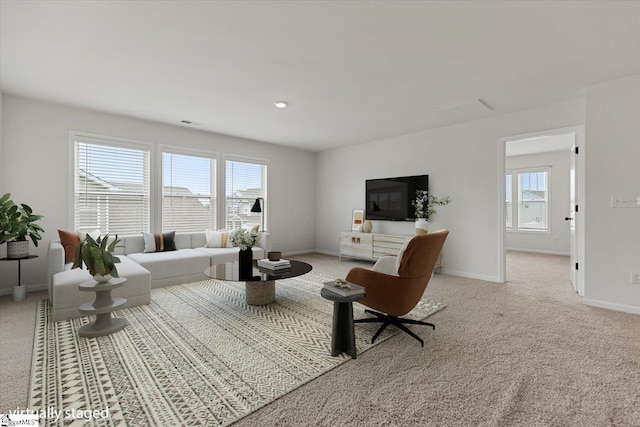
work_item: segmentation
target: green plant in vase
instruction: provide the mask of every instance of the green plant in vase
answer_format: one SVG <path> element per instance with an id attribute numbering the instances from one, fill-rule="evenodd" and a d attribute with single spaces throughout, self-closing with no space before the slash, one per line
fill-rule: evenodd
<path id="1" fill-rule="evenodd" d="M 114 240 L 110 243 L 108 242 L 109 238 L 109 234 L 95 239 L 87 234 L 85 240 L 80 242 L 76 249 L 75 258 L 72 268 L 80 268 L 84 264 L 96 281 L 100 282 L 109 280 L 113 277 L 119 277 L 115 264 L 120 263 L 120 259 L 112 253 L 116 246 L 120 241 L 116 235 Z"/>
<path id="2" fill-rule="evenodd" d="M 411 203 L 415 209 L 416 225 L 416 234 L 427 234 L 428 219 L 432 219 L 435 215 L 437 213 L 436 206 L 441 206 L 448 205 L 452 200 L 448 197 L 439 198 L 431 194 L 429 190 L 416 190 L 416 198 Z"/>
<path id="3" fill-rule="evenodd" d="M 0 199 L 0 244 L 7 243 L 7 258 L 21 258 L 29 256 L 29 247 L 27 235 L 36 247 L 38 246 L 38 241 L 42 239 L 41 233 L 45 232 L 42 227 L 36 223 L 43 218 L 43 215 L 34 214 L 31 207 L 25 204 L 16 205 L 11 199 L 10 193 L 6 193 Z"/>

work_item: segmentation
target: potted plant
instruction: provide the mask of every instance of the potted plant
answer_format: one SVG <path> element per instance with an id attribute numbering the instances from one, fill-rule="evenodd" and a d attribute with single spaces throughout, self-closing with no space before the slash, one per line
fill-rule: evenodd
<path id="1" fill-rule="evenodd" d="M 14 259 L 29 257 L 29 244 L 27 237 L 28 235 L 37 248 L 38 242 L 42 237 L 40 233 L 45 231 L 36 223 L 44 217 L 43 216 L 34 214 L 30 206 L 23 204 L 19 206 L 12 201 L 9 192 L 0 198 L 0 244 L 7 242 L 7 258 Z"/>
<path id="2" fill-rule="evenodd" d="M 120 241 L 116 235 L 114 240 L 108 244 L 109 234 L 95 239 L 87 234 L 85 240 L 80 242 L 76 249 L 75 258 L 72 268 L 80 268 L 84 264 L 94 279 L 99 282 L 106 282 L 113 278 L 119 277 L 115 264 L 120 263 L 120 259 L 112 254 L 116 246 Z"/>
<path id="3" fill-rule="evenodd" d="M 232 245 L 239 248 L 239 275 L 241 280 L 245 279 L 249 280 L 253 275 L 253 253 L 252 248 L 260 243 L 260 234 L 254 232 L 250 232 L 243 228 L 241 228 L 234 231 L 230 234 L 230 238 Z"/>
<path id="4" fill-rule="evenodd" d="M 437 212 L 435 206 L 443 206 L 449 204 L 452 200 L 448 197 L 438 198 L 430 193 L 429 190 L 416 190 L 416 198 L 411 202 L 415 209 L 415 213 L 416 221 L 415 225 L 416 229 L 416 234 L 426 234 L 428 229 L 428 219 L 432 218 Z"/>

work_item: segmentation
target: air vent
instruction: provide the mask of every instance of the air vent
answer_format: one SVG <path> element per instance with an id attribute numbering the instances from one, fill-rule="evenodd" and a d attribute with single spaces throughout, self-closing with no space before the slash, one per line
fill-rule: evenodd
<path id="1" fill-rule="evenodd" d="M 181 120 L 181 123 L 186 124 L 192 125 L 191 124 L 194 122 L 186 120 Z"/>
<path id="2" fill-rule="evenodd" d="M 436 112 L 448 118 L 459 120 L 468 120 L 483 117 L 493 110 L 490 106 L 480 99 L 461 103 L 436 110 Z"/>

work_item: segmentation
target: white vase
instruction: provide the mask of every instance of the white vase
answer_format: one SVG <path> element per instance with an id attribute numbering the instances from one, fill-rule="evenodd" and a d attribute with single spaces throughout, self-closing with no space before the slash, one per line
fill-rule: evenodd
<path id="1" fill-rule="evenodd" d="M 12 293 L 13 301 L 20 301 L 25 299 L 26 297 L 26 286 L 13 286 L 13 291 Z"/>
<path id="2" fill-rule="evenodd" d="M 420 235 L 427 234 L 428 232 L 428 220 L 424 218 L 418 218 L 415 223 L 416 235 Z"/>
<path id="3" fill-rule="evenodd" d="M 29 256 L 29 240 L 15 240 L 7 242 L 7 258 L 14 259 L 25 258 Z"/>
<path id="4" fill-rule="evenodd" d="M 97 274 L 93 276 L 93 278 L 94 280 L 100 283 L 104 283 L 107 282 L 112 279 L 112 276 L 110 274 L 104 275 Z"/>
<path id="5" fill-rule="evenodd" d="M 365 233 L 369 233 L 372 231 L 373 225 L 371 221 L 369 220 L 365 220 L 362 227 L 362 231 Z"/>

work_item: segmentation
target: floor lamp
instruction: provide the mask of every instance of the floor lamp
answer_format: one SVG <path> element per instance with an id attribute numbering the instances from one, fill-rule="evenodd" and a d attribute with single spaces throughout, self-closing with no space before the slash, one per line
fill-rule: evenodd
<path id="1" fill-rule="evenodd" d="M 260 213 L 261 215 L 261 230 L 259 231 L 264 231 L 264 216 L 261 204 L 261 201 L 264 202 L 264 199 L 261 197 L 257 197 L 259 198 L 256 198 L 255 202 L 250 211 L 254 213 Z"/>

